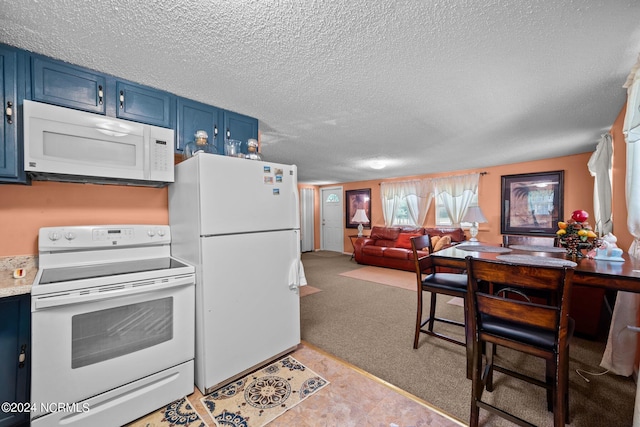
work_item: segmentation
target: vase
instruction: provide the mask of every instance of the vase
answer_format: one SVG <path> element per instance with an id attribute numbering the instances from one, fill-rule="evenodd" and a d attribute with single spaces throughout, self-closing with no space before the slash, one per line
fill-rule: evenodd
<path id="1" fill-rule="evenodd" d="M 588 250 L 592 249 L 593 245 L 588 242 L 581 242 L 573 245 L 569 245 L 565 242 L 561 242 L 561 246 L 565 247 L 567 256 L 568 257 L 576 259 L 577 258 L 581 258 L 585 257 L 583 250 L 589 251 Z"/>

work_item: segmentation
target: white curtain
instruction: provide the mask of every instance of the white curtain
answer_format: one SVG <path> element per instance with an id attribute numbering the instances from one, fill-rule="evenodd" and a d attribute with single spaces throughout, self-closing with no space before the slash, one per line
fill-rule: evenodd
<path id="1" fill-rule="evenodd" d="M 463 218 L 474 195 L 477 191 L 478 184 L 480 173 L 464 175 L 440 178 L 435 181 L 436 192 L 441 199 L 448 215 L 451 221 L 454 226 L 459 226 Z"/>
<path id="2" fill-rule="evenodd" d="M 427 179 L 416 180 L 393 182 L 383 182 L 381 185 L 381 197 L 385 226 L 392 226 L 395 221 L 396 210 L 400 201 L 405 199 L 409 213 L 410 220 L 416 226 L 422 226 L 425 221 L 427 212 L 434 195 L 434 189 L 432 180 Z"/>
<path id="3" fill-rule="evenodd" d="M 312 188 L 301 188 L 301 195 L 300 211 L 301 219 L 301 252 L 314 251 L 314 196 L 315 190 Z"/>
<path id="4" fill-rule="evenodd" d="M 407 191 L 406 201 L 408 208 L 410 217 L 416 226 L 423 226 L 425 222 L 427 213 L 434 195 L 434 188 L 433 181 L 429 179 L 425 179 L 412 182 L 414 188 Z"/>
<path id="5" fill-rule="evenodd" d="M 637 131 L 640 124 L 637 113 L 637 108 L 640 97 L 640 71 L 637 63 L 625 85 L 628 89 L 628 96 L 626 114 L 623 129 L 625 135 L 627 151 L 626 180 L 627 227 L 634 239 L 629 249 L 629 254 L 633 262 L 640 262 L 640 196 L 640 151 L 638 147 L 640 136 Z M 640 305 L 640 293 L 618 292 L 613 314 L 606 348 L 600 366 L 618 374 L 628 376 L 633 373 L 637 339 L 637 333 L 627 329 L 627 325 L 635 325 Z M 640 426 L 640 393 L 637 392 L 634 419 L 634 426 Z"/>
<path id="6" fill-rule="evenodd" d="M 612 212 L 612 167 L 613 147 L 611 134 L 607 133 L 602 135 L 601 139 L 597 146 L 588 163 L 588 169 L 595 180 L 594 187 L 594 211 L 595 227 L 601 237 L 613 231 Z"/>
<path id="7" fill-rule="evenodd" d="M 384 220 L 385 226 L 389 227 L 393 225 L 395 218 L 395 214 L 397 205 L 400 199 L 395 195 L 399 192 L 397 183 L 391 182 L 383 182 L 380 187 L 381 195 L 381 200 Z"/>

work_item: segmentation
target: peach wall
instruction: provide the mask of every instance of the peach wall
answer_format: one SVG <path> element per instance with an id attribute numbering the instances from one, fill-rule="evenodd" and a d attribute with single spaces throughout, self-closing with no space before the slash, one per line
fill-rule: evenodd
<path id="1" fill-rule="evenodd" d="M 564 170 L 564 212 L 567 219 L 573 210 L 580 209 L 593 213 L 593 178 L 588 171 L 587 164 L 592 152 L 542 160 L 490 167 L 474 170 L 461 170 L 435 174 L 428 174 L 390 179 L 385 181 L 395 181 L 416 178 L 438 177 L 464 174 L 476 172 L 487 172 L 479 180 L 479 204 L 488 220 L 487 224 L 480 224 L 478 239 L 482 242 L 500 244 L 502 240 L 500 231 L 501 189 L 501 175 L 542 172 L 549 171 Z M 354 189 L 371 188 L 372 200 L 372 225 L 383 225 L 382 207 L 380 198 L 379 185 L 383 180 L 371 180 L 330 185 L 341 185 L 345 191 Z M 433 201 L 427 214 L 426 226 L 435 226 L 435 205 Z M 319 249 L 319 232 L 320 212 L 318 207 L 316 211 L 316 248 Z M 353 231 L 345 228 L 344 252 L 351 252 L 351 244 L 347 236 Z M 621 240 L 625 238 L 623 230 L 618 230 Z M 620 172 L 616 171 L 615 180 L 620 178 Z"/>
<path id="2" fill-rule="evenodd" d="M 33 255 L 38 254 L 37 237 L 39 228 L 46 226 L 131 223 L 168 224 L 168 193 L 166 188 L 148 188 L 144 187 L 46 182 L 35 181 L 32 185 L 0 185 L 0 256 Z"/>

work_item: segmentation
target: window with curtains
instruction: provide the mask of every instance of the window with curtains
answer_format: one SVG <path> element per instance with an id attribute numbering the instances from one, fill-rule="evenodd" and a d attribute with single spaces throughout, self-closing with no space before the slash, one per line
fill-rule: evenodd
<path id="1" fill-rule="evenodd" d="M 478 204 L 478 189 L 479 173 L 455 176 L 439 178 L 434 180 L 436 199 L 436 225 L 443 226 L 461 226 L 466 225 L 461 221 L 469 207 Z"/>
<path id="2" fill-rule="evenodd" d="M 392 225 L 409 225 L 414 226 L 416 225 L 410 216 L 408 207 L 407 203 L 406 198 L 399 199 L 396 206 L 394 216 L 394 220 Z"/>
<path id="3" fill-rule="evenodd" d="M 423 226 L 429 206 L 434 194 L 432 180 L 428 179 L 422 180 L 417 180 L 394 182 L 383 182 L 380 188 L 383 211 L 383 215 L 386 226 L 400 225 Z"/>
<path id="4" fill-rule="evenodd" d="M 444 204 L 443 198 L 439 195 L 436 199 L 436 203 L 435 207 L 436 211 L 436 226 L 452 226 L 452 221 L 448 214 Z M 478 206 L 478 193 L 476 192 L 473 197 L 468 206 L 468 208 Z M 465 222 L 461 222 L 460 226 L 467 228 L 471 226 L 471 223 Z"/>

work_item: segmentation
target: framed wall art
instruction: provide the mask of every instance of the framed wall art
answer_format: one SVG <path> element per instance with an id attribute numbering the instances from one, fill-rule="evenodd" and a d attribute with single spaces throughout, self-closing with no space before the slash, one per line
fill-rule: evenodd
<path id="1" fill-rule="evenodd" d="M 564 218 L 563 205 L 564 170 L 526 174 L 508 175 L 502 175 L 501 194 L 502 201 L 501 216 L 501 234 L 507 234 L 550 236 L 556 236 L 557 223 Z"/>
<path id="2" fill-rule="evenodd" d="M 358 190 L 350 190 L 346 191 L 346 228 L 359 228 L 360 224 L 364 228 L 371 228 L 371 189 L 360 189 Z"/>

